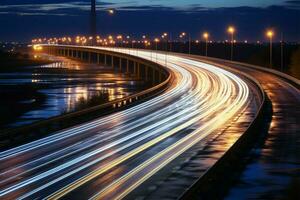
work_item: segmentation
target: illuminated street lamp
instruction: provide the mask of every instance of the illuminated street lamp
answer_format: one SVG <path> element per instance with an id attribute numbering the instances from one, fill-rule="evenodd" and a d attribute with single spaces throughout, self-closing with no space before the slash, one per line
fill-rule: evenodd
<path id="1" fill-rule="evenodd" d="M 205 51 L 206 58 L 208 55 L 208 43 L 209 33 L 208 32 L 204 32 L 203 34 L 203 38 L 205 39 L 206 46 Z"/>
<path id="2" fill-rule="evenodd" d="M 108 13 L 111 15 L 112 15 L 116 12 L 112 9 L 108 9 Z"/>
<path id="3" fill-rule="evenodd" d="M 266 32 L 266 36 L 269 38 L 270 44 L 270 66 L 272 69 L 272 45 L 274 34 L 275 33 L 271 30 L 269 30 Z"/>
<path id="4" fill-rule="evenodd" d="M 117 35 L 117 37 L 116 37 L 119 42 L 120 47 L 122 47 L 122 43 L 123 37 L 122 35 Z"/>
<path id="5" fill-rule="evenodd" d="M 234 34 L 236 30 L 235 29 L 233 26 L 229 26 L 227 30 L 227 31 L 231 36 L 231 60 L 233 60 L 233 53 L 234 39 Z"/>
<path id="6" fill-rule="evenodd" d="M 189 33 L 189 55 L 191 52 L 191 38 Z M 182 32 L 179 37 L 181 38 L 185 38 L 186 35 L 188 35 L 184 32 Z"/>
<path id="7" fill-rule="evenodd" d="M 142 43 L 146 44 L 145 45 L 146 50 L 147 49 L 148 43 L 149 43 L 147 39 L 147 36 L 146 35 L 142 35 L 142 40 L 143 38 Z"/>
<path id="8" fill-rule="evenodd" d="M 157 38 L 155 38 L 154 41 L 156 44 L 156 52 L 158 49 L 157 45 L 160 40 Z"/>
<path id="9" fill-rule="evenodd" d="M 166 51 L 168 51 L 168 33 L 164 32 L 166 33 L 163 33 L 161 37 L 166 40 Z"/>
<path id="10" fill-rule="evenodd" d="M 160 40 L 157 38 L 155 38 L 154 41 L 156 45 L 156 63 L 157 61 L 157 54 L 158 46 L 157 46 Z"/>

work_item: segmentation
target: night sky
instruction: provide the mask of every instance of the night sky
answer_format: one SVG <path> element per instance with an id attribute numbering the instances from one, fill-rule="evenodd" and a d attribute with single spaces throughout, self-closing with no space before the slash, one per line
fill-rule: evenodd
<path id="1" fill-rule="evenodd" d="M 97 2 L 97 27 L 99 35 L 114 34 L 119 33 L 133 35 L 139 37 L 144 34 L 153 35 L 159 35 L 163 32 L 171 32 L 175 38 L 182 31 L 191 33 L 193 38 L 200 37 L 202 31 L 209 31 L 214 40 L 218 40 L 229 39 L 225 31 L 227 26 L 231 24 L 235 25 L 237 29 L 237 36 L 238 40 L 244 40 L 253 41 L 265 39 L 264 33 L 267 28 L 273 28 L 276 32 L 276 39 L 279 40 L 282 32 L 285 39 L 291 41 L 300 41 L 300 0 L 110 0 L 102 0 Z M 28 41 L 35 37 L 46 37 L 85 34 L 89 34 L 89 18 L 90 0 L 0 0 L 0 41 Z M 105 10 L 114 8 L 117 12 L 111 16 Z"/>

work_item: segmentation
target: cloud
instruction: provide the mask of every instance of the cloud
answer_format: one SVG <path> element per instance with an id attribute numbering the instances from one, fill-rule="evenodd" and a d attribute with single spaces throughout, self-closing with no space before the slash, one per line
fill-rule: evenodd
<path id="1" fill-rule="evenodd" d="M 57 0 L 55 4 L 49 0 L 43 1 L 38 1 L 38 3 L 37 4 L 35 0 L 29 0 L 31 1 L 21 2 L 18 4 L 19 1 L 14 1 L 14 4 L 3 4 L 5 3 L 0 4 L 0 14 L 5 14 L 28 15 L 49 15 L 64 16 L 68 14 L 75 13 L 78 11 L 88 12 L 90 9 L 90 3 L 85 1 L 63 0 Z M 102 2 L 97 4 L 97 8 L 98 10 L 107 9 L 105 8 L 114 4 L 106 2 Z"/>
<path id="2" fill-rule="evenodd" d="M 300 0 L 289 0 L 284 3 L 286 3 L 288 8 L 292 9 L 296 9 L 300 10 Z"/>
<path id="3" fill-rule="evenodd" d="M 9 13 L 19 15 L 25 13 L 36 15 L 53 14 L 57 15 L 61 14 L 63 17 L 66 13 L 83 12 L 89 12 L 90 8 L 90 0 L 25 0 L 0 0 L 0 14 L 4 14 Z M 188 0 L 185 6 L 179 6 L 171 3 L 167 6 L 163 6 L 159 3 L 166 1 L 164 0 L 149 0 L 147 5 L 138 1 L 134 1 L 134 0 L 114 2 L 114 3 L 100 0 L 102 1 L 97 1 L 97 10 L 105 10 L 109 8 L 113 8 L 122 11 L 168 11 L 185 12 L 186 14 L 190 14 L 194 12 L 205 12 L 214 11 L 218 12 L 224 10 L 230 10 L 239 11 L 240 13 L 253 12 L 253 10 L 258 10 L 265 9 L 271 7 L 271 6 L 265 8 L 259 7 L 249 7 L 245 6 L 209 8 L 197 3 L 192 4 L 188 4 Z M 298 9 L 300 6 L 300 0 L 287 0 L 284 4 L 279 7 L 293 9 Z"/>
<path id="4" fill-rule="evenodd" d="M 263 31 L 268 27 L 274 27 L 286 31 L 286 36 L 294 40 L 299 40 L 299 26 L 297 26 L 297 15 L 299 18 L 299 10 L 295 9 L 299 4 L 298 1 L 291 0 L 287 1 L 283 0 L 284 4 L 264 7 L 248 7 L 250 6 L 208 8 L 201 4 L 188 4 L 184 7 L 179 7 L 173 4 L 171 0 L 167 6 L 161 6 L 160 0 L 155 0 L 146 5 L 142 4 L 138 4 L 136 0 L 121 0 L 108 2 L 108 0 L 100 0 L 101 3 L 97 5 L 98 15 L 98 29 L 101 34 L 118 33 L 122 32 L 124 33 L 140 35 L 146 33 L 153 35 L 163 31 L 173 31 L 174 35 L 181 31 L 187 31 L 194 35 L 199 37 L 200 31 L 205 30 L 210 31 L 215 39 L 225 39 L 226 35 L 224 30 L 228 24 L 232 24 L 236 25 L 238 32 L 237 36 L 246 39 L 250 40 L 262 35 L 260 39 L 264 39 Z M 0 31 L 0 38 L 8 40 L 16 38 L 20 40 L 30 39 L 34 36 L 59 36 L 63 34 L 89 34 L 89 17 L 90 1 L 78 0 L 38 0 L 8 0 L 13 3 L 6 5 L 2 4 L 4 0 L 0 0 L 0 26 L 6 28 Z M 100 10 L 105 10 L 109 7 L 118 10 L 114 16 L 110 16 Z M 25 29 L 29 31 L 20 34 L 20 31 Z M 76 25 L 70 22 L 76 21 Z"/>
<path id="5" fill-rule="evenodd" d="M 290 0 L 285 2 L 288 4 L 297 5 L 300 5 L 300 0 Z"/>

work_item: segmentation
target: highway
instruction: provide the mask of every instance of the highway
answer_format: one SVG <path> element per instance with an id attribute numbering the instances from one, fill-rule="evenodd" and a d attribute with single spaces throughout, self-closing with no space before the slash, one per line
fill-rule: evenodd
<path id="1" fill-rule="evenodd" d="M 5 151 L 0 153 L 0 199 L 39 199 L 43 198 L 52 199 L 64 198 L 69 199 L 122 199 L 139 186 L 190 148 L 212 134 L 217 134 L 219 129 L 229 123 L 240 113 L 248 109 L 254 92 L 248 81 L 230 72 L 210 64 L 177 55 L 170 55 L 145 51 L 136 51 L 111 48 L 110 51 L 119 51 L 157 62 L 166 67 L 172 72 L 173 80 L 171 86 L 160 95 L 138 105 L 65 130 L 60 131 L 45 138 Z"/>
<path id="2" fill-rule="evenodd" d="M 300 136 L 300 81 L 296 79 L 291 82 L 283 77 L 267 71 L 259 70 L 240 64 L 233 64 L 229 62 L 221 63 L 230 67 L 238 69 L 254 77 L 262 86 L 269 98 L 272 105 L 272 111 L 270 125 L 266 137 L 263 141 L 258 140 L 254 150 L 242 162 L 247 163 L 241 175 L 238 179 L 236 184 L 230 190 L 226 199 L 233 199 L 240 198 L 245 199 L 250 197 L 254 199 L 264 199 L 267 197 L 270 199 L 297 199 L 299 196 L 299 182 L 300 152 L 299 150 Z M 258 172 L 255 176 L 251 175 L 254 171 Z"/>

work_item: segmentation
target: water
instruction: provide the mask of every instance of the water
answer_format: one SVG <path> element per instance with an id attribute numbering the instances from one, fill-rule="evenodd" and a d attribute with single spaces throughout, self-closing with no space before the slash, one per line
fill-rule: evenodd
<path id="1" fill-rule="evenodd" d="M 127 96 L 140 91 L 146 88 L 146 83 L 127 74 L 116 72 L 111 68 L 88 64 L 79 63 L 74 61 L 65 60 L 52 64 L 34 67 L 28 67 L 20 72 L 12 72 L 0 73 L 0 89 L 1 93 L 0 104 L 1 117 L 0 128 L 3 129 L 29 124 L 37 121 L 60 115 L 74 110 L 80 101 L 90 99 L 97 94 L 102 93 L 108 94 L 107 101 L 110 101 Z"/>

